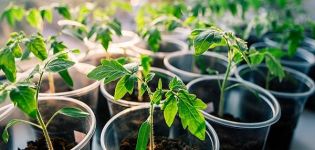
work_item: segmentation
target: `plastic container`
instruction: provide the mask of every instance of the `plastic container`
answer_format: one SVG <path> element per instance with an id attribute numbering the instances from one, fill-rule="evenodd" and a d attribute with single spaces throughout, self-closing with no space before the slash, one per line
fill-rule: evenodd
<path id="1" fill-rule="evenodd" d="M 305 103 L 309 95 L 313 93 L 315 88 L 314 82 L 308 77 L 302 73 L 295 70 L 289 68 L 285 68 L 286 76 L 281 83 L 277 78 L 270 81 L 270 87 L 268 91 L 274 95 L 277 99 L 280 104 L 281 108 L 281 117 L 279 121 L 271 127 L 270 133 L 268 139 L 268 149 L 275 150 L 285 149 L 289 149 L 294 133 L 296 127 L 301 114 L 303 111 Z M 236 73 L 237 78 L 248 81 L 252 82 L 265 88 L 266 73 L 268 72 L 266 65 L 259 65 L 253 70 L 250 69 L 249 66 L 244 65 L 239 67 Z"/>
<path id="2" fill-rule="evenodd" d="M 165 65 L 167 69 L 179 76 L 184 82 L 189 82 L 194 79 L 201 77 L 212 76 L 223 76 L 227 67 L 228 61 L 227 57 L 218 53 L 212 52 L 207 52 L 202 55 L 198 56 L 195 56 L 193 52 L 185 52 L 187 53 L 179 52 L 175 52 L 165 57 L 164 61 L 164 65 Z M 217 71 L 217 75 L 216 73 L 209 75 L 205 73 L 203 74 L 202 75 L 201 71 L 200 67 L 206 67 L 211 69 Z M 233 75 L 235 70 L 234 66 L 231 71 L 231 75 Z M 203 64 L 202 65 L 198 64 L 196 64 L 196 60 Z"/>
<path id="3" fill-rule="evenodd" d="M 164 36 L 180 40 L 184 42 L 186 42 L 191 32 L 191 30 L 187 28 L 178 27 L 180 28 L 176 28 L 174 31 L 168 32 L 164 32 L 162 33 L 163 35 Z"/>
<path id="4" fill-rule="evenodd" d="M 143 105 L 141 106 L 133 107 L 125 110 L 119 113 L 110 119 L 105 126 L 102 131 L 101 136 L 101 144 L 103 150 L 120 150 L 120 145 L 124 139 L 129 138 L 133 138 L 137 137 L 139 128 L 142 122 L 146 120 L 149 114 L 149 105 Z M 179 117 L 176 117 L 172 126 L 169 128 L 166 124 L 164 120 L 163 113 L 160 109 L 160 107 L 155 107 L 154 118 L 154 126 L 155 144 L 158 137 L 164 137 L 170 139 L 175 139 L 180 140 L 190 146 L 199 150 L 219 150 L 219 142 L 216 134 L 212 127 L 208 123 L 206 124 L 207 128 L 206 137 L 205 141 L 201 141 L 187 131 L 182 128 Z"/>
<path id="5" fill-rule="evenodd" d="M 220 87 L 219 83 L 223 82 L 223 77 L 204 77 L 191 81 L 187 86 L 189 91 L 197 95 L 197 97 L 203 100 L 208 106 L 205 112 L 206 119 L 213 127 L 217 133 L 221 144 L 220 147 L 221 150 L 262 150 L 264 149 L 270 126 L 276 122 L 277 122 L 280 117 L 280 108 L 278 103 L 274 97 L 269 92 L 258 86 L 246 81 L 240 81 L 234 78 L 228 78 L 227 87 L 235 84 L 239 85 L 225 91 L 224 117 L 219 117 L 217 114 L 219 106 L 220 96 Z"/>
<path id="6" fill-rule="evenodd" d="M 150 56 L 153 58 L 153 62 L 152 66 L 161 68 L 165 68 L 164 64 L 163 63 L 163 59 L 168 55 L 173 52 L 181 51 L 182 52 L 187 52 L 188 50 L 188 45 L 185 43 L 181 41 L 174 38 L 169 37 L 165 36 L 166 37 L 162 37 L 162 39 L 160 47 L 158 51 L 157 52 L 153 52 L 149 47 L 145 41 L 141 41 L 131 47 L 132 48 L 130 49 L 139 54 L 142 54 Z"/>
<path id="7" fill-rule="evenodd" d="M 280 60 L 282 65 L 287 67 L 295 69 L 302 72 L 306 74 L 310 71 L 311 67 L 314 66 L 315 62 L 315 58 L 313 54 L 306 50 L 302 48 L 298 48 L 297 52 L 296 53 L 292 58 L 288 57 L 284 57 Z M 276 45 L 274 45 L 266 43 L 256 43 L 252 45 L 252 47 L 258 49 L 256 50 L 262 49 L 268 47 L 276 47 Z"/>
<path id="8" fill-rule="evenodd" d="M 87 76 L 88 73 L 95 67 L 91 65 L 82 63 L 77 63 L 72 67 L 67 70 L 72 78 L 74 84 L 72 88 L 70 88 L 60 76 L 56 73 L 53 74 L 54 79 L 55 93 L 49 93 L 49 88 L 48 75 L 46 74 L 45 73 L 42 82 L 41 90 L 39 94 L 40 97 L 61 96 L 69 97 L 80 100 L 81 101 L 85 103 L 92 108 L 93 111 L 95 111 L 98 101 L 98 97 L 99 87 L 98 89 L 100 82 L 98 81 L 90 80 Z M 34 80 L 37 81 L 37 77 L 35 77 Z"/>
<path id="9" fill-rule="evenodd" d="M 107 103 L 109 108 L 110 116 L 113 116 L 123 110 L 132 107 L 149 103 L 149 101 L 147 93 L 146 92 L 143 96 L 143 102 L 136 101 L 134 100 L 135 99 L 137 99 L 138 92 L 136 87 L 138 86 L 136 85 L 135 84 L 134 92 L 134 96 L 130 96 L 128 93 L 127 96 L 130 100 L 125 100 L 126 96 L 119 100 L 114 100 L 114 94 L 117 81 L 105 85 L 104 82 L 101 82 L 100 88 L 103 95 L 107 100 Z M 168 84 L 176 75 L 170 72 L 163 69 L 152 67 L 151 72 L 155 73 L 155 77 L 149 83 L 150 88 L 151 86 L 151 90 L 155 90 L 157 87 L 159 78 L 161 78 L 164 87 L 168 86 Z M 129 97 L 133 97 L 134 99 L 133 100 Z"/>
<path id="10" fill-rule="evenodd" d="M 76 107 L 81 109 L 89 113 L 89 116 L 85 118 L 73 118 L 62 115 L 58 115 L 51 123 L 48 127 L 48 131 L 52 139 L 58 138 L 62 138 L 70 143 L 76 142 L 74 146 L 71 150 L 90 150 L 91 148 L 90 142 L 93 135 L 95 131 L 96 123 L 96 119 L 94 115 L 92 110 L 85 104 L 77 100 L 71 98 L 63 97 L 40 97 L 39 100 L 39 108 L 45 122 L 50 118 L 53 113 L 64 107 Z M 33 141 L 39 138 L 43 137 L 41 130 L 27 124 L 20 123 L 22 124 L 17 124 L 8 129 L 10 136 L 8 144 L 4 144 L 1 139 L 0 149 L 13 150 L 20 148 L 25 148 L 28 141 Z M 25 117 L 25 115 L 16 107 L 13 114 L 9 116 L 11 120 L 12 119 L 24 119 L 30 121 L 35 121 Z M 5 127 L 1 127 L 1 134 L 4 128 Z M 13 107 L 12 103 L 9 107 Z M 0 122 L 4 123 L 3 121 Z"/>

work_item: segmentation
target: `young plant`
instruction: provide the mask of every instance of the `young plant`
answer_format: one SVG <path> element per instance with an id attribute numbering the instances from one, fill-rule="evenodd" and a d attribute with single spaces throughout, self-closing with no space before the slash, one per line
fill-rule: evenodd
<path id="1" fill-rule="evenodd" d="M 195 50 L 195 55 L 200 55 L 209 50 L 214 48 L 218 46 L 224 46 L 228 47 L 228 63 L 226 71 L 224 77 L 224 79 L 220 85 L 220 97 L 218 114 L 221 118 L 224 114 L 224 104 L 225 100 L 224 97 L 224 93 L 226 89 L 226 83 L 230 75 L 230 72 L 233 66 L 233 61 L 240 62 L 241 60 L 245 60 L 248 64 L 249 62 L 247 55 L 247 51 L 248 49 L 246 43 L 241 39 L 240 39 L 233 35 L 233 33 L 229 32 L 225 32 L 222 30 L 214 26 L 212 26 L 206 29 L 196 29 L 192 31 L 191 36 Z"/>
<path id="2" fill-rule="evenodd" d="M 139 66 L 138 64 L 134 63 L 123 65 L 114 60 L 103 60 L 101 65 L 96 68 L 89 73 L 88 77 L 95 80 L 100 80 L 104 79 L 104 82 L 107 83 L 118 80 L 115 90 L 115 99 L 117 100 L 123 97 L 125 94 L 134 92 L 133 91 L 136 80 L 140 81 L 141 85 L 140 92 L 140 96 L 147 92 L 150 98 L 150 102 L 149 115 L 147 120 L 143 122 L 140 128 L 138 134 L 136 150 L 145 150 L 149 141 L 149 149 L 154 150 L 154 131 L 153 127 L 154 117 L 154 106 L 162 104 L 163 113 L 166 123 L 170 128 L 174 120 L 176 115 L 179 114 L 184 129 L 188 129 L 191 133 L 201 140 L 205 140 L 205 136 L 206 128 L 205 119 L 201 112 L 207 106 L 203 102 L 194 95 L 189 93 L 185 86 L 181 80 L 177 78 L 173 78 L 171 82 L 168 85 L 168 89 L 162 89 L 162 80 L 159 80 L 158 86 L 154 91 L 150 88 L 148 84 L 153 78 L 155 74 L 150 72 L 144 78 L 139 78 L 137 74 Z M 166 97 L 165 101 L 162 97 Z"/>
<path id="3" fill-rule="evenodd" d="M 12 126 L 19 123 L 23 123 L 31 125 L 42 130 L 45 139 L 49 150 L 54 150 L 53 145 L 47 129 L 52 120 L 59 114 L 71 117 L 78 118 L 82 118 L 90 115 L 78 108 L 70 107 L 65 107 L 55 112 L 53 116 L 45 123 L 39 110 L 38 101 L 39 94 L 44 73 L 47 72 L 56 72 L 60 73 L 67 70 L 67 69 L 75 64 L 69 60 L 65 56 L 70 52 L 75 52 L 78 50 L 70 51 L 61 51 L 49 57 L 47 52 L 45 43 L 43 38 L 39 35 L 35 35 L 30 38 L 26 38 L 23 34 L 18 34 L 14 33 L 12 37 L 7 43 L 5 47 L 0 50 L 0 69 L 5 72 L 8 82 L 1 84 L 0 92 L 1 96 L 5 98 L 8 94 L 13 103 L 24 113 L 30 118 L 38 123 L 31 122 L 26 120 L 16 119 L 9 121 L 2 134 L 2 138 L 4 142 L 8 142 L 9 136 L 8 129 Z M 20 78 L 17 81 L 16 75 L 16 71 L 15 58 L 18 58 L 22 56 L 22 52 L 21 43 L 26 42 L 26 48 L 33 54 L 38 58 L 43 61 L 40 65 L 36 65 L 36 66 L 26 77 Z M 32 82 L 37 74 L 40 77 L 36 83 Z"/>

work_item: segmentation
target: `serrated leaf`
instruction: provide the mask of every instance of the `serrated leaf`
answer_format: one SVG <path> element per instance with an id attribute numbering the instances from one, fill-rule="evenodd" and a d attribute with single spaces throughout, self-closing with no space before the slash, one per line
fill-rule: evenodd
<path id="1" fill-rule="evenodd" d="M 147 149 L 147 145 L 149 140 L 150 131 L 151 127 L 150 123 L 147 121 L 146 121 L 142 123 L 139 130 L 138 135 L 136 147 L 136 150 L 145 150 Z"/>
<path id="2" fill-rule="evenodd" d="M 134 87 L 135 83 L 137 80 L 137 78 L 133 75 L 127 75 L 127 77 L 125 81 L 125 87 L 130 95 L 131 94 L 132 94 Z"/>
<path id="3" fill-rule="evenodd" d="M 64 70 L 59 72 L 58 72 L 61 77 L 65 82 L 68 86 L 73 87 L 73 81 L 68 71 L 69 70 Z"/>
<path id="4" fill-rule="evenodd" d="M 158 105 L 162 99 L 162 95 L 163 97 L 162 93 L 163 95 L 162 90 L 158 89 L 153 93 L 154 94 L 150 96 L 150 98 L 151 102 Z"/>
<path id="5" fill-rule="evenodd" d="M 56 113 L 64 115 L 69 117 L 78 118 L 84 118 L 90 115 L 89 114 L 89 113 L 86 112 L 78 108 L 70 107 L 65 107 L 61 109 L 56 112 Z"/>
<path id="6" fill-rule="evenodd" d="M 159 50 L 160 46 L 161 38 L 161 34 L 159 30 L 157 29 L 150 29 L 148 32 L 148 44 L 150 48 L 153 52 L 157 52 Z"/>
<path id="7" fill-rule="evenodd" d="M 163 112 L 166 123 L 169 127 L 173 124 L 175 118 L 178 111 L 177 101 L 174 95 L 172 94 L 167 94 L 167 96 L 165 102 L 163 103 L 163 107 L 164 111 Z"/>
<path id="8" fill-rule="evenodd" d="M 189 131 L 194 135 L 201 140 L 204 140 L 205 138 L 206 127 L 205 123 L 205 119 L 203 115 L 198 108 L 195 107 L 196 100 L 196 96 L 193 95 L 188 93 L 187 91 L 181 90 L 178 94 L 178 107 L 179 117 L 181 118 L 182 124 L 184 129 L 188 128 Z M 199 105 L 200 104 L 196 105 L 199 106 Z"/>
<path id="9" fill-rule="evenodd" d="M 39 59 L 43 61 L 44 60 L 48 57 L 48 54 L 46 49 L 46 45 L 44 40 L 42 36 L 40 35 L 33 35 L 30 39 L 26 44 L 27 49 L 31 52 Z"/>
<path id="10" fill-rule="evenodd" d="M 3 18 L 7 18 L 6 19 L 8 23 L 11 27 L 14 27 L 16 23 L 16 21 L 21 21 L 23 19 L 24 13 L 24 9 L 22 7 L 16 6 L 10 6 L 6 8 L 4 12 L 3 12 L 1 16 L 1 21 Z"/>
<path id="11" fill-rule="evenodd" d="M 279 79 L 280 80 L 281 80 L 285 77 L 285 73 L 283 68 L 279 61 L 280 60 L 278 60 L 274 57 L 272 55 L 268 54 L 265 59 L 267 67 L 268 67 L 269 72 L 273 75 L 278 77 Z"/>
<path id="12" fill-rule="evenodd" d="M 117 100 L 118 100 L 125 96 L 126 93 L 127 95 L 128 90 L 127 90 L 125 85 L 126 83 L 127 78 L 129 78 L 128 75 L 126 75 L 122 77 L 117 83 L 115 88 L 114 99 Z"/>
<path id="13" fill-rule="evenodd" d="M 36 118 L 38 109 L 37 108 L 36 90 L 32 88 L 25 86 L 17 86 L 17 87 L 13 89 L 10 93 L 10 97 L 12 102 L 22 111 L 30 117 L 34 119 Z"/>
<path id="14" fill-rule="evenodd" d="M 117 35 L 121 36 L 122 35 L 121 30 L 121 25 L 119 21 L 115 18 L 110 22 L 109 21 L 108 26 L 112 29 L 113 29 L 116 34 Z"/>
<path id="15" fill-rule="evenodd" d="M 169 86 L 170 90 L 175 90 L 186 89 L 186 87 L 184 83 L 179 78 L 175 77 L 170 81 Z"/>
<path id="16" fill-rule="evenodd" d="M 261 64 L 263 61 L 265 57 L 264 53 L 257 51 L 253 52 L 249 55 L 249 56 L 251 64 L 256 65 Z"/>
<path id="17" fill-rule="evenodd" d="M 36 9 L 30 9 L 28 12 L 27 16 L 26 17 L 27 22 L 33 27 L 39 30 L 41 30 L 43 27 L 43 23 L 40 11 L 39 11 Z"/>
<path id="18" fill-rule="evenodd" d="M 16 78 L 16 73 L 17 73 L 16 69 L 15 60 L 13 54 L 7 49 L 3 49 L 1 50 L 0 51 L 0 70 L 1 68 L 3 72 L 4 72 L 7 79 L 12 82 L 15 82 Z"/>
<path id="19" fill-rule="evenodd" d="M 121 64 L 114 60 L 103 60 L 101 65 L 92 70 L 88 75 L 89 78 L 91 79 L 98 80 L 105 79 L 105 83 L 110 83 L 108 82 L 114 81 L 123 76 L 129 74 L 128 70 L 124 68 Z"/>
<path id="20" fill-rule="evenodd" d="M 75 64 L 73 61 L 68 60 L 66 59 L 58 58 L 56 59 L 55 59 L 48 63 L 46 67 L 46 71 L 51 72 L 58 72 L 63 71 L 69 68 Z"/>
<path id="21" fill-rule="evenodd" d="M 149 82 L 154 78 L 155 74 L 155 73 L 150 72 L 149 74 L 145 76 L 145 82 Z"/>
<path id="22" fill-rule="evenodd" d="M 148 87 L 144 84 L 146 83 L 142 83 L 141 85 L 140 92 L 139 91 L 140 96 L 144 96 L 143 95 L 146 91 Z"/>

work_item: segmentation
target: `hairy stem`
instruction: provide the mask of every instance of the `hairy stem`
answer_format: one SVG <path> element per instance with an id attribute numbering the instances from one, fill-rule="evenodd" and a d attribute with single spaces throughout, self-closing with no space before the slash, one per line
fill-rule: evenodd
<path id="1" fill-rule="evenodd" d="M 232 64 L 232 60 L 229 60 L 226 72 L 224 78 L 223 82 L 222 83 L 220 89 L 220 97 L 219 106 L 218 115 L 221 117 L 223 117 L 224 111 L 225 98 L 224 97 L 225 89 L 227 80 L 229 76 Z"/>
<path id="2" fill-rule="evenodd" d="M 151 103 L 150 108 L 150 117 L 149 115 L 150 120 L 149 118 L 150 124 L 150 138 L 149 136 L 150 140 L 150 150 L 154 150 L 154 146 L 155 148 L 154 143 L 154 104 Z"/>

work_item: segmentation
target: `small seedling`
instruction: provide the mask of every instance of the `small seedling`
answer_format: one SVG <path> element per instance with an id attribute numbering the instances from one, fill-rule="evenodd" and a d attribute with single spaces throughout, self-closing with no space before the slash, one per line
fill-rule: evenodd
<path id="1" fill-rule="evenodd" d="M 70 107 L 65 107 L 55 112 L 53 116 L 45 123 L 39 110 L 38 105 L 38 98 L 43 76 L 45 72 L 55 72 L 62 74 L 70 67 L 76 64 L 68 59 L 67 58 L 67 54 L 71 52 L 77 52 L 77 50 L 71 50 L 65 51 L 60 47 L 61 43 L 56 44 L 56 41 L 52 42 L 56 45 L 52 46 L 56 54 L 48 57 L 48 53 L 46 49 L 46 45 L 44 40 L 42 36 L 38 34 L 34 35 L 27 39 L 23 34 L 13 33 L 10 39 L 7 43 L 5 47 L 0 50 L 0 69 L 5 72 L 6 77 L 8 80 L 8 82 L 2 83 L 0 87 L 0 92 L 1 96 L 6 98 L 8 94 L 12 102 L 24 113 L 29 117 L 37 121 L 37 123 L 19 119 L 14 119 L 10 121 L 5 128 L 2 134 L 2 138 L 4 142 L 8 142 L 9 136 L 8 129 L 12 126 L 19 123 L 23 123 L 31 125 L 38 128 L 42 130 L 49 150 L 54 150 L 51 139 L 47 130 L 48 126 L 55 117 L 60 114 L 71 117 L 78 118 L 83 118 L 90 115 L 78 108 Z M 43 61 L 40 65 L 36 65 L 36 66 L 26 77 L 20 78 L 17 81 L 16 75 L 16 71 L 15 58 L 20 58 L 22 55 L 22 51 L 21 44 L 25 44 L 26 49 L 39 59 Z M 36 75 L 40 75 L 37 83 L 34 83 L 33 80 Z"/>
<path id="2" fill-rule="evenodd" d="M 134 92 L 133 91 L 136 80 L 140 81 L 141 85 L 139 94 L 143 95 L 146 91 L 150 98 L 149 118 L 144 122 L 143 122 L 140 128 L 138 134 L 136 150 L 146 150 L 149 141 L 149 146 L 151 150 L 155 149 L 154 148 L 154 135 L 153 122 L 154 106 L 162 104 L 163 113 L 166 124 L 170 127 L 174 120 L 176 115 L 179 114 L 184 129 L 188 129 L 191 133 L 203 141 L 205 139 L 205 135 L 206 129 L 205 119 L 201 111 L 206 108 L 206 104 L 205 104 L 199 99 L 194 95 L 189 93 L 182 81 L 176 77 L 172 79 L 168 86 L 168 89 L 162 89 L 162 80 L 159 80 L 157 88 L 153 92 L 150 88 L 148 84 L 154 78 L 154 73 L 148 72 L 144 78 L 144 79 L 137 76 L 139 65 L 135 63 L 123 65 L 114 60 L 103 60 L 102 64 L 93 70 L 88 74 L 88 77 L 95 80 L 100 80 L 104 79 L 104 82 L 107 83 L 118 80 L 115 90 L 115 95 L 117 100 L 125 95 L 125 94 Z M 165 101 L 162 97 L 166 97 Z M 145 67 L 145 65 L 141 67 Z"/>

